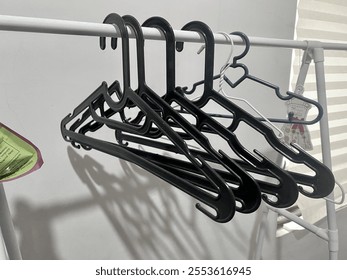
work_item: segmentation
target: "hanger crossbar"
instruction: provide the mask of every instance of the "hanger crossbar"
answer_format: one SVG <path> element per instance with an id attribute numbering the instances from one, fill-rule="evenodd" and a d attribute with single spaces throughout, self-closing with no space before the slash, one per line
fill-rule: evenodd
<path id="1" fill-rule="evenodd" d="M 112 26 L 107 24 L 75 21 L 41 18 L 14 16 L 4 15 L 0 15 L 0 30 L 7 31 L 30 32 L 38 33 L 59 34 L 70 35 L 106 37 L 119 37 L 120 33 Z M 296 49 L 307 49 L 307 42 L 303 41 L 283 39 L 266 38 L 260 37 L 249 37 L 251 45 L 255 46 L 278 47 Z M 205 42 L 199 33 L 192 31 L 174 30 L 176 41 L 201 43 Z M 145 39 L 150 40 L 166 40 L 161 32 L 154 28 L 143 27 L 143 31 Z M 327 42 L 322 42 L 322 47 L 327 50 L 347 50 L 347 44 Z M 216 44 L 230 44 L 230 41 L 222 34 L 214 34 Z M 231 36 L 235 44 L 238 45 L 244 44 L 242 40 L 239 36 Z M 133 31 L 129 29 L 129 38 L 135 38 L 135 35 Z"/>

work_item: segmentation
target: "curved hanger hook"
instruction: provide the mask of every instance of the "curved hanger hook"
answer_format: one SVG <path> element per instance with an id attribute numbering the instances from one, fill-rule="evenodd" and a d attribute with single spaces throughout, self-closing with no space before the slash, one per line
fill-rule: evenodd
<path id="1" fill-rule="evenodd" d="M 125 25 L 129 26 L 133 31 L 135 33 L 136 41 L 137 62 L 138 74 L 138 85 L 140 88 L 140 85 L 144 83 L 145 79 L 145 61 L 144 56 L 145 58 L 144 51 L 144 37 L 142 29 L 140 24 L 135 17 L 134 17 L 130 15 L 126 15 L 122 17 L 124 21 Z"/>
<path id="2" fill-rule="evenodd" d="M 129 47 L 129 37 L 127 29 L 125 25 L 124 21 L 121 16 L 115 13 L 111 13 L 104 19 L 103 23 L 106 24 L 111 24 L 114 26 L 117 31 L 119 31 L 122 39 L 122 50 L 123 72 L 123 85 L 124 89 L 129 88 L 130 86 L 130 70 Z M 104 50 L 106 47 L 106 37 L 100 37 L 100 48 Z M 117 39 L 112 37 L 111 41 L 111 45 L 112 49 L 116 49 L 117 45 Z"/>
<path id="3" fill-rule="evenodd" d="M 167 71 L 166 75 L 167 83 L 167 92 L 171 92 L 175 90 L 175 35 L 173 29 L 169 22 L 164 19 L 164 18 L 155 16 L 157 17 L 152 17 L 146 20 L 141 26 L 148 27 L 154 27 L 160 30 L 164 34 L 166 42 L 166 61 Z"/>
<path id="4" fill-rule="evenodd" d="M 212 31 L 208 25 L 200 21 L 192 21 L 183 26 L 181 30 L 188 30 L 195 31 L 201 34 L 205 41 L 205 61 L 204 84 L 204 90 L 207 91 L 213 89 L 213 85 L 214 51 L 215 47 L 214 38 Z M 184 44 L 183 42 L 176 42 L 176 50 L 180 52 L 183 50 Z"/>
<path id="5" fill-rule="evenodd" d="M 225 32 L 217 32 L 220 34 L 224 35 L 226 39 L 230 41 L 230 48 L 231 46 L 230 51 L 228 57 L 228 58 L 225 63 L 222 67 L 220 71 L 221 73 L 224 69 L 223 68 L 227 66 L 230 62 L 231 63 L 230 61 L 232 58 L 234 51 L 235 45 L 233 40 L 230 35 Z"/>
<path id="6" fill-rule="evenodd" d="M 218 32 L 221 34 L 225 36 L 225 38 L 229 40 L 231 48 L 227 59 L 223 66 L 221 67 L 220 72 L 219 84 L 218 86 L 220 92 L 221 90 L 224 94 L 223 90 L 223 86 L 224 82 L 225 73 L 229 67 L 229 66 L 231 62 L 229 61 L 231 61 L 234 50 L 234 42 L 230 35 L 224 32 Z"/>
<path id="7" fill-rule="evenodd" d="M 110 14 L 104 19 L 103 23 L 106 24 L 113 24 L 117 22 L 118 22 L 118 18 L 112 14 Z M 102 50 L 105 50 L 106 48 L 106 37 L 100 37 L 99 40 L 99 45 Z M 117 38 L 115 37 L 111 37 L 111 46 L 114 51 L 117 47 Z"/>
<path id="8" fill-rule="evenodd" d="M 225 73 L 231 64 L 233 62 L 230 62 L 234 51 L 234 42 L 230 35 L 224 32 L 217 32 L 220 34 L 224 35 L 226 39 L 230 41 L 231 49 L 225 64 L 224 64 L 220 70 L 220 73 L 218 77 L 220 78 L 219 84 L 219 88 L 221 88 L 222 84 L 224 83 L 225 77 L 224 73 Z M 194 83 L 191 90 L 188 90 L 187 87 L 182 87 L 182 89 L 185 94 L 189 94 L 193 93 L 196 89 L 197 86 L 203 84 L 204 82 L 204 80 L 197 83 Z M 199 54 L 205 49 L 205 45 L 202 45 L 198 51 L 197 50 L 197 54 Z M 193 101 L 194 101 L 200 98 L 198 97 L 197 97 L 192 100 Z M 217 78 L 214 75 L 213 79 Z M 174 108 L 179 106 L 176 105 Z"/>
<path id="9" fill-rule="evenodd" d="M 233 63 L 236 63 L 236 61 L 246 56 L 249 51 L 250 47 L 250 42 L 248 36 L 244 33 L 239 31 L 235 31 L 235 32 L 230 33 L 230 35 L 235 35 L 240 36 L 245 45 L 245 49 L 244 50 L 241 54 L 234 56 L 233 61 Z"/>
<path id="10" fill-rule="evenodd" d="M 229 34 L 232 35 L 236 35 L 240 37 L 244 43 L 245 47 L 242 53 L 233 57 L 232 62 L 227 66 L 234 68 L 240 68 L 243 70 L 243 74 L 237 81 L 233 82 L 231 82 L 225 75 L 223 78 L 223 82 L 224 80 L 233 88 L 234 88 L 247 78 L 249 75 L 249 71 L 248 67 L 244 64 L 243 63 L 239 63 L 238 60 L 246 56 L 249 51 L 250 47 L 250 42 L 248 36 L 242 32 L 236 31 Z"/>

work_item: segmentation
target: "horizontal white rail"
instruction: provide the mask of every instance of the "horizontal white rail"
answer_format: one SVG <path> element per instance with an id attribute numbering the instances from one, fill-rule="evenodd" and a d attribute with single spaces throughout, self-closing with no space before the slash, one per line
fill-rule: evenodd
<path id="1" fill-rule="evenodd" d="M 57 34 L 72 35 L 89 36 L 120 37 L 119 33 L 112 25 L 108 24 L 84 22 L 40 18 L 24 17 L 16 16 L 0 15 L 0 30 L 7 31 L 29 32 Z M 249 37 L 252 46 L 281 47 L 286 48 L 305 49 L 308 44 L 304 41 L 300 41 L 283 39 L 279 39 L 256 37 Z M 199 33 L 192 31 L 175 30 L 176 41 L 191 42 L 203 42 L 203 38 Z M 145 39 L 154 40 L 163 40 L 165 39 L 162 33 L 154 28 L 143 27 L 143 31 Z M 322 47 L 327 50 L 329 49 L 340 50 L 347 50 L 347 44 L 322 42 Z M 216 44 L 231 44 L 222 34 L 215 33 L 214 35 Z M 242 44 L 241 38 L 237 36 L 231 36 L 235 44 Z M 129 34 L 130 38 L 134 38 L 135 34 L 129 29 Z"/>

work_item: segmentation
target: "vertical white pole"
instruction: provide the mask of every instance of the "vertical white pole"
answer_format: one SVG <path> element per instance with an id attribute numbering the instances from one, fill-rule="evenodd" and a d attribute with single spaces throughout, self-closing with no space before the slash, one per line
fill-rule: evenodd
<path id="1" fill-rule="evenodd" d="M 1 182 L 0 185 L 0 227 L 4 245 L 9 259 L 14 260 L 21 260 L 22 258 L 18 242 L 16 237 L 13 223 L 6 197 L 5 191 Z"/>
<path id="2" fill-rule="evenodd" d="M 0 260 L 8 260 L 8 257 L 6 247 L 4 242 L 3 239 L 1 232 L 0 230 Z"/>
<path id="3" fill-rule="evenodd" d="M 320 122 L 320 131 L 322 148 L 323 162 L 328 168 L 332 169 L 331 152 L 329 131 L 328 116 L 327 104 L 326 89 L 324 67 L 324 49 L 321 47 L 314 47 L 313 50 L 313 58 L 315 63 L 316 81 L 318 98 L 318 102 L 320 103 L 323 108 L 324 112 L 323 116 Z M 328 242 L 329 250 L 329 257 L 332 261 L 338 259 L 338 231 L 337 227 L 336 218 L 335 204 L 330 201 L 326 201 L 328 229 L 328 234 L 329 238 Z M 334 202 L 334 191 L 327 197 Z"/>
<path id="4" fill-rule="evenodd" d="M 256 246 L 254 258 L 256 260 L 260 260 L 262 257 L 263 246 L 265 238 L 265 235 L 267 227 L 269 220 L 268 222 L 269 207 L 268 209 L 267 205 L 263 205 L 262 204 L 263 208 L 261 216 L 261 221 L 259 226 L 258 233 L 256 240 Z"/>

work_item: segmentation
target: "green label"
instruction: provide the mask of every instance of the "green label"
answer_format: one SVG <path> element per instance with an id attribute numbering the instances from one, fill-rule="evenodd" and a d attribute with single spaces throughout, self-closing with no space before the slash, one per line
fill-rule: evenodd
<path id="1" fill-rule="evenodd" d="M 12 130 L 0 123 L 0 182 L 5 181 L 12 180 L 30 173 L 35 170 L 41 167 L 43 161 L 39 150 L 29 141 Z"/>

